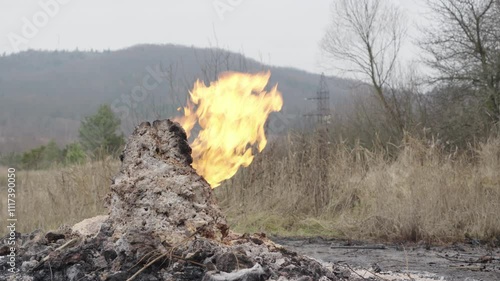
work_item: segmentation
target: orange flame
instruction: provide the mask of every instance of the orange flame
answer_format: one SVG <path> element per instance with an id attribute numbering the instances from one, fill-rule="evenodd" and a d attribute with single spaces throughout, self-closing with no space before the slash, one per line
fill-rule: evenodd
<path id="1" fill-rule="evenodd" d="M 270 71 L 262 73 L 252 74 L 233 72 L 227 72 L 220 75 L 218 81 L 212 82 L 208 87 L 201 81 L 196 81 L 188 99 L 187 105 L 184 109 L 184 116 L 173 119 L 179 122 L 189 136 L 197 121 L 201 129 L 192 144 L 193 168 L 206 179 L 212 188 L 219 186 L 221 182 L 235 175 L 240 166 L 248 167 L 253 159 L 252 149 L 255 145 L 260 153 L 267 144 L 264 127 L 266 121 L 270 113 L 282 110 L 283 100 L 276 84 L 269 92 L 263 91 L 270 78 Z"/>

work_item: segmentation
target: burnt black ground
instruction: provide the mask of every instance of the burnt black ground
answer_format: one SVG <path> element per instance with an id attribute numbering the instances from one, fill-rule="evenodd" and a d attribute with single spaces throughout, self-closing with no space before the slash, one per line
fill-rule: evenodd
<path id="1" fill-rule="evenodd" d="M 327 240 L 319 238 L 298 239 L 284 238 L 273 238 L 274 241 L 294 251 L 329 263 L 342 264 L 347 264 L 354 269 L 366 269 L 371 270 L 378 266 L 382 272 L 413 272 L 430 273 L 425 275 L 432 279 L 439 280 L 464 280 L 471 281 L 475 280 L 494 281 L 500 281 L 500 247 L 492 248 L 484 245 L 464 244 L 457 244 L 446 246 L 431 246 L 423 244 L 378 244 L 337 240 Z M 485 261 L 494 258 L 486 263 L 479 262 L 483 256 Z"/>

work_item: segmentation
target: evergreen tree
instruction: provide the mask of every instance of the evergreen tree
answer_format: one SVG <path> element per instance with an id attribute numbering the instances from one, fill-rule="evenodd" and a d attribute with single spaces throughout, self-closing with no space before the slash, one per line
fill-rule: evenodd
<path id="1" fill-rule="evenodd" d="M 109 105 L 101 105 L 96 114 L 85 118 L 81 123 L 79 131 L 79 136 L 80 142 L 84 150 L 86 151 L 95 158 L 103 155 L 116 155 L 124 144 L 124 139 L 123 134 L 119 132 L 119 129 L 121 121 L 112 111 Z"/>
<path id="2" fill-rule="evenodd" d="M 86 156 L 85 152 L 82 147 L 79 143 L 71 143 L 66 146 L 64 150 L 64 160 L 65 164 L 82 164 L 85 160 Z"/>

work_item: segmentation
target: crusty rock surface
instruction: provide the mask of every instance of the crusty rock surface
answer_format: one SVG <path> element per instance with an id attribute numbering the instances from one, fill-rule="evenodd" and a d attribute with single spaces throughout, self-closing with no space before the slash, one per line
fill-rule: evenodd
<path id="1" fill-rule="evenodd" d="M 119 173 L 115 178 L 111 186 L 111 193 L 107 201 L 111 222 L 113 220 L 114 236 L 119 239 L 124 239 L 132 232 L 148 233 L 171 245 L 177 244 L 194 234 L 219 241 L 227 235 L 228 228 L 224 217 L 216 204 L 211 188 L 205 180 L 190 166 L 192 159 L 190 154 L 191 150 L 187 142 L 184 130 L 179 126 L 169 120 L 150 122 L 146 122 L 139 125 L 129 139 L 121 157 L 122 165 Z"/>
<path id="2" fill-rule="evenodd" d="M 83 221 L 72 228 L 61 228 L 59 232 L 44 233 L 39 230 L 29 234 L 18 234 L 16 265 L 19 274 L 12 275 L 7 272 L 8 265 L 6 256 L 0 256 L 0 281 L 7 280 L 106 281 L 141 280 L 294 280 L 338 280 L 348 278 L 347 271 L 339 269 L 333 270 L 310 258 L 298 255 L 275 244 L 262 234 L 240 235 L 229 231 L 225 218 L 216 204 L 212 191 L 207 182 L 194 171 L 185 132 L 179 125 L 168 120 L 140 124 L 129 138 L 121 158 L 122 165 L 119 173 L 112 182 L 111 191 L 106 200 L 110 216 L 101 216 Z"/>

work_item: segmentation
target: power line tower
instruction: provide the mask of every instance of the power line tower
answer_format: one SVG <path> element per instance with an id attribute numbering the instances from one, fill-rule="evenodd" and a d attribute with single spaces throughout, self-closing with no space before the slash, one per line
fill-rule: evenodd
<path id="1" fill-rule="evenodd" d="M 328 175 L 329 159 L 330 159 L 328 146 L 329 142 L 328 124 L 331 117 L 330 106 L 330 94 L 324 73 L 322 73 L 320 79 L 318 88 L 315 97 L 307 98 L 305 100 L 316 100 L 317 105 L 316 112 L 312 114 L 308 114 L 305 116 L 315 116 L 317 121 L 316 131 L 315 136 L 317 153 L 321 159 L 316 170 L 316 174 L 319 182 L 312 191 L 314 196 L 315 206 L 322 206 L 325 202 L 325 198 L 328 198 L 327 193 L 328 192 L 324 187 L 329 185 L 329 179 Z"/>
<path id="2" fill-rule="evenodd" d="M 316 113 L 310 114 L 306 114 L 306 116 L 317 116 L 317 122 L 319 125 L 323 125 L 327 124 L 331 116 L 330 107 L 330 94 L 329 90 L 324 73 L 322 73 L 320 79 L 319 86 L 315 97 L 306 98 L 306 100 L 316 100 L 317 106 Z"/>
<path id="3" fill-rule="evenodd" d="M 322 73 L 320 79 L 319 87 L 317 93 L 317 109 L 319 114 L 318 118 L 320 119 L 319 123 L 322 124 L 326 124 L 329 120 L 331 116 L 330 107 L 330 93 L 326 80 L 324 73 Z"/>

